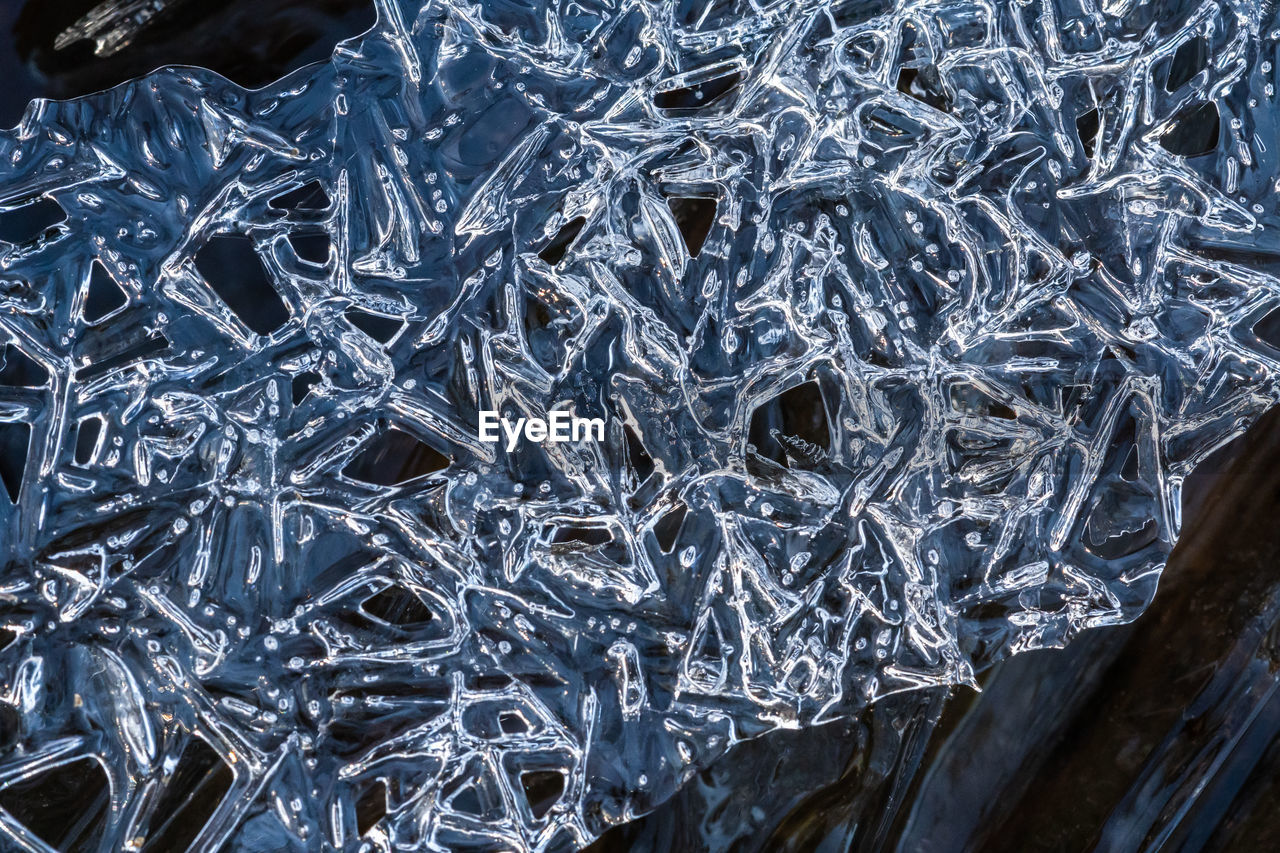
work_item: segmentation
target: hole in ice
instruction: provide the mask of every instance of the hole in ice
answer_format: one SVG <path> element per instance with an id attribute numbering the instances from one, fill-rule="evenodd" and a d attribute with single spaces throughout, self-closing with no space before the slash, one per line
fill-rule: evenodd
<path id="1" fill-rule="evenodd" d="M 1140 479 L 1140 469 L 1139 454 L 1136 446 L 1130 448 L 1122 467 L 1120 475 L 1123 480 L 1130 482 L 1138 482 Z"/>
<path id="2" fill-rule="evenodd" d="M 997 401 L 992 400 L 987 405 L 989 415 L 995 418 L 1007 420 L 1016 420 L 1017 416 L 1016 412 L 1008 406 Z"/>
<path id="3" fill-rule="evenodd" d="M 457 812 L 485 818 L 487 810 L 485 805 L 482 801 L 480 794 L 474 786 L 467 786 L 458 791 L 449 802 L 451 808 Z"/>
<path id="4" fill-rule="evenodd" d="M 536 819 L 541 819 L 550 811 L 564 792 L 564 777 L 561 772 L 538 770 L 520 773 L 520 782 L 531 811 Z"/>
<path id="5" fill-rule="evenodd" d="M 570 553 L 579 554 L 588 554 L 595 558 L 605 559 L 620 565 L 629 564 L 630 556 L 624 541 L 618 538 L 607 524 L 575 523 L 568 521 L 556 521 L 555 525 L 556 529 L 551 541 L 551 552 L 563 555 Z"/>
<path id="6" fill-rule="evenodd" d="M 568 249 L 581 231 L 585 224 L 585 217 L 579 216 L 563 224 L 555 236 L 539 253 L 539 257 L 549 265 L 555 266 L 562 260 Z"/>
<path id="7" fill-rule="evenodd" d="M 162 791 L 146 821 L 145 842 L 141 853 L 164 853 L 168 851 L 187 850 L 213 815 L 231 787 L 234 778 L 231 769 L 208 743 L 200 737 L 191 737 L 185 745 L 175 768 L 161 778 Z"/>
<path id="8" fill-rule="evenodd" d="M 0 702 L 0 755 L 12 750 L 17 743 L 22 733 L 22 716 L 16 707 L 6 702 Z M 1 629 L 0 634 L 0 646 L 5 645 L 1 637 L 10 629 Z"/>
<path id="9" fill-rule="evenodd" d="M 381 434 L 367 444 L 364 449 L 354 457 L 342 471 L 345 476 L 368 484 L 380 486 L 394 486 L 442 470 L 450 464 L 450 459 L 416 438 L 398 429 L 391 428 Z"/>
<path id="10" fill-rule="evenodd" d="M 55 200 L 43 197 L 36 201 L 11 210 L 0 212 L 0 241 L 16 244 L 23 244 L 41 235 L 49 228 L 65 219 L 65 213 Z"/>
<path id="11" fill-rule="evenodd" d="M 653 460 L 631 426 L 628 425 L 624 427 L 630 463 L 640 482 L 646 479 L 653 473 L 655 467 Z"/>
<path id="12" fill-rule="evenodd" d="M 1159 526 L 1155 520 L 1147 519 L 1140 524 L 1121 527 L 1118 523 L 1100 518 L 1099 513 L 1095 512 L 1087 526 L 1086 543 L 1090 552 L 1105 560 L 1114 560 L 1131 555 L 1156 542 L 1158 538 Z"/>
<path id="13" fill-rule="evenodd" d="M 463 724 L 468 734 L 488 740 L 502 739 L 507 735 L 523 734 L 535 731 L 536 727 L 518 710 L 512 710 L 510 703 L 500 699 L 501 703 L 493 701 L 484 701 L 469 705 L 463 712 Z M 502 689 L 507 684 L 494 684 L 493 689 Z"/>
<path id="14" fill-rule="evenodd" d="M 529 727 L 526 721 L 517 712 L 509 711 L 499 712 L 499 726 L 502 732 L 508 734 L 521 734 L 529 731 Z"/>
<path id="15" fill-rule="evenodd" d="M 942 111 L 948 110 L 949 102 L 944 92 L 941 79 L 935 66 L 927 65 L 920 67 L 901 67 L 896 82 L 896 88 L 901 92 L 935 109 Z"/>
<path id="16" fill-rule="evenodd" d="M 10 784 L 0 791 L 0 805 L 20 823 L 46 843 L 62 853 L 86 853 L 97 850 L 110 803 L 110 789 L 106 773 L 96 759 L 86 757 L 48 768 Z"/>
<path id="17" fill-rule="evenodd" d="M 666 199 L 690 255 L 694 257 L 698 257 L 714 221 L 718 203 L 715 198 L 673 196 Z"/>
<path id="18" fill-rule="evenodd" d="M 296 376 L 292 379 L 291 388 L 292 399 L 295 406 L 302 402 L 309 393 L 314 385 L 320 382 L 321 377 L 316 373 L 312 371 L 306 371 Z"/>
<path id="19" fill-rule="evenodd" d="M 526 337 L 533 337 L 539 332 L 551 326 L 554 321 L 550 308 L 540 300 L 526 295 L 524 316 Z"/>
<path id="20" fill-rule="evenodd" d="M 788 465 L 788 456 L 807 465 L 816 462 L 819 452 L 830 449 L 830 437 L 827 414 L 821 391 L 816 381 L 807 381 L 778 395 L 753 413 L 748 441 L 754 445 L 758 454 L 782 465 Z"/>
<path id="21" fill-rule="evenodd" d="M 404 587 L 392 585 L 365 600 L 361 605 L 361 609 L 365 614 L 388 624 L 407 629 L 424 625 L 434 619 L 434 615 L 418 596 Z"/>
<path id="22" fill-rule="evenodd" d="M 918 76 L 918 69 L 910 67 L 904 67 L 899 70 L 895 85 L 897 90 L 905 94 L 912 94 L 911 90 L 911 86 Z"/>
<path id="23" fill-rule="evenodd" d="M 473 758 L 460 768 L 457 773 L 443 788 L 441 797 L 453 810 L 488 820 L 498 820 L 506 815 L 506 799 L 495 785 L 488 766 L 481 759 Z"/>
<path id="24" fill-rule="evenodd" d="M 404 322 L 401 318 L 370 312 L 355 308 L 349 308 L 343 313 L 348 321 L 370 337 L 384 344 L 390 342 L 401 330 L 404 326 Z"/>
<path id="25" fill-rule="evenodd" d="M 1208 60 L 1208 46 L 1204 38 L 1194 38 L 1185 42 L 1178 48 L 1169 64 L 1165 86 L 1166 91 L 1173 92 L 1188 82 L 1206 67 Z"/>
<path id="26" fill-rule="evenodd" d="M 558 526 L 552 544 L 576 543 L 591 546 L 600 546 L 613 542 L 613 536 L 610 530 L 604 526 L 596 526 L 564 524 Z"/>
<path id="27" fill-rule="evenodd" d="M 1254 325 L 1253 330 L 1256 337 L 1274 349 L 1280 350 L 1280 308 L 1276 308 L 1266 315 Z"/>
<path id="28" fill-rule="evenodd" d="M 1092 159 L 1096 148 L 1097 137 L 1100 127 L 1100 111 L 1096 107 L 1077 116 L 1076 123 L 1077 133 L 1087 159 Z"/>
<path id="29" fill-rule="evenodd" d="M 289 211 L 294 210 L 315 211 L 327 209 L 330 202 L 328 197 L 320 183 L 313 180 L 296 188 L 276 196 L 270 200 L 269 206 L 276 209 Z"/>
<path id="30" fill-rule="evenodd" d="M 0 385 L 15 387 L 39 387 L 44 385 L 49 377 L 47 370 L 15 345 L 10 342 L 0 352 Z"/>
<path id="31" fill-rule="evenodd" d="M 742 71 L 734 70 L 726 74 L 718 74 L 713 71 L 705 79 L 698 82 L 686 78 L 677 82 L 671 81 L 665 84 L 659 84 L 659 90 L 654 93 L 654 105 L 663 111 L 684 112 L 693 112 L 718 102 L 737 89 L 743 79 Z"/>
<path id="32" fill-rule="evenodd" d="M 300 259 L 308 262 L 322 265 L 328 262 L 330 255 L 330 240 L 328 234 L 322 231 L 312 231 L 308 232 L 291 232 L 287 238 L 296 255 Z"/>
<path id="33" fill-rule="evenodd" d="M 249 329 L 260 335 L 270 334 L 289 320 L 289 313 L 285 303 L 270 282 L 265 268 L 249 237 L 238 234 L 216 235 L 199 251 L 195 259 L 197 270 L 218 296 Z"/>
<path id="34" fill-rule="evenodd" d="M 87 323 L 96 323 L 116 311 L 127 303 L 126 295 L 97 260 L 92 265 L 83 310 L 83 317 Z"/>
<path id="35" fill-rule="evenodd" d="M 654 526 L 653 531 L 659 546 L 663 553 L 671 553 L 687 513 L 687 506 L 683 502 L 662 516 Z"/>
<path id="36" fill-rule="evenodd" d="M 11 502 L 15 504 L 18 502 L 26 465 L 29 447 L 31 428 L 29 424 L 17 422 L 0 422 L 0 479 Z"/>
<path id="37" fill-rule="evenodd" d="M 366 835 L 373 826 L 387 814 L 387 789 L 385 783 L 381 780 L 377 780 L 362 792 L 356 802 L 355 808 L 358 832 L 360 836 Z"/>
<path id="38" fill-rule="evenodd" d="M 1160 137 L 1160 144 L 1173 154 L 1186 157 L 1195 157 L 1213 152 L 1217 147 L 1219 139 L 1219 113 L 1215 103 L 1209 102 L 1185 107 L 1177 113 L 1173 119 L 1173 126 Z"/>
<path id="39" fill-rule="evenodd" d="M 78 369 L 76 373 L 76 381 L 85 381 L 107 373 L 166 350 L 171 343 L 163 334 L 156 334 L 110 357 L 96 361 Z"/>
<path id="40" fill-rule="evenodd" d="M 92 461 L 96 453 L 103 426 L 103 418 L 99 415 L 93 415 L 83 419 L 78 423 L 74 453 L 74 462 L 79 465 L 87 465 Z"/>

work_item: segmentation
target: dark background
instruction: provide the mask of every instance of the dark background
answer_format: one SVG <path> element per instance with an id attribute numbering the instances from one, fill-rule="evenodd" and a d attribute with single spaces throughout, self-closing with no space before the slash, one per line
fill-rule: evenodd
<path id="1" fill-rule="evenodd" d="M 372 26 L 376 17 L 370 0 L 170 0 L 120 49 L 109 55 L 96 55 L 94 41 L 84 39 L 56 48 L 57 37 L 101 4 L 101 0 L 0 0 L 0 127 L 14 127 L 32 97 L 66 99 L 109 88 L 165 65 L 191 65 L 211 69 L 246 88 L 258 88 L 303 65 L 327 59 L 338 41 L 357 36 Z"/>

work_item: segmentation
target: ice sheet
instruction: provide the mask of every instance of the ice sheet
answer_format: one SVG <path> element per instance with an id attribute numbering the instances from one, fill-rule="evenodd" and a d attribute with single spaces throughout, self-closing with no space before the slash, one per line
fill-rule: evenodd
<path id="1" fill-rule="evenodd" d="M 453 849 L 492 840 L 514 849 L 571 849 L 656 804 L 740 739 L 845 717 L 894 692 L 973 682 L 974 672 L 1014 652 L 1064 644 L 1083 629 L 1131 621 L 1147 606 L 1179 528 L 1179 485 L 1196 464 L 1277 399 L 1276 21 L 1253 4 L 736 2 L 379 3 L 376 29 L 274 85 L 247 92 L 202 69 L 173 68 L 72 103 L 34 102 L 19 126 L 0 135 L 0 326 L 0 550 L 5 637 L 0 683 L 16 735 L 0 767 L 0 789 L 68 767 L 102 767 L 101 850 L 182 830 L 197 848 Z M 477 441 L 478 411 L 543 417 L 553 406 L 608 420 L 605 442 L 503 446 Z M 188 787 L 204 779 L 201 812 L 156 792 Z"/>

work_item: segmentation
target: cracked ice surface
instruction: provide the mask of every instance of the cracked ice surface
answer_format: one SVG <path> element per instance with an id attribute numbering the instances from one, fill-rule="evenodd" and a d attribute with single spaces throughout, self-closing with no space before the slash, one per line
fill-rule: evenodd
<path id="1" fill-rule="evenodd" d="M 0 141 L 0 336 L 0 558 L 4 625 L 0 832 L 28 847 L 30 832 L 100 838 L 100 849 L 306 849 L 459 849 L 490 840 L 514 849 L 569 849 L 652 807 L 737 740 L 847 715 L 892 692 L 971 681 L 975 671 L 1013 652 L 1066 643 L 1079 630 L 1132 620 L 1149 601 L 1178 529 L 1179 485 L 1194 466 L 1277 398 L 1279 269 L 1274 21 L 1252 4 L 778 2 L 383 3 L 375 30 L 272 86 L 248 93 L 201 69 L 170 69 L 77 102 L 36 104 Z M 609 421 L 604 443 L 501 446 L 476 441 L 477 410 L 542 416 L 553 404 Z M 106 786 L 94 826 L 33 828 L 23 791 L 68 770 Z"/>

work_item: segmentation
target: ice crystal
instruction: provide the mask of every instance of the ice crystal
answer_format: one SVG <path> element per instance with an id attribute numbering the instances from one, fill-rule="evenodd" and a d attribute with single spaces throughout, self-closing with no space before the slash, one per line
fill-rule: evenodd
<path id="1" fill-rule="evenodd" d="M 848 716 L 889 693 L 964 683 L 999 658 L 1135 618 L 1149 601 L 1178 529 L 1180 484 L 1193 467 L 1276 399 L 1280 334 L 1274 12 L 1257 3 L 928 2 L 683 0 L 514 4 L 380 0 L 377 27 L 318 64 L 251 92 L 199 68 L 171 68 L 76 102 L 37 102 L 0 141 L 0 554 L 5 647 L 0 656 L 0 829 L 12 844 L 117 849 L 461 849 L 493 841 L 512 849 L 571 849 L 654 805 L 738 740 Z M 477 441 L 478 411 L 542 418 L 553 406 L 609 422 L 605 442 L 503 446 Z M 79 784 L 98 805 L 75 823 L 53 821 L 24 790 Z"/>

